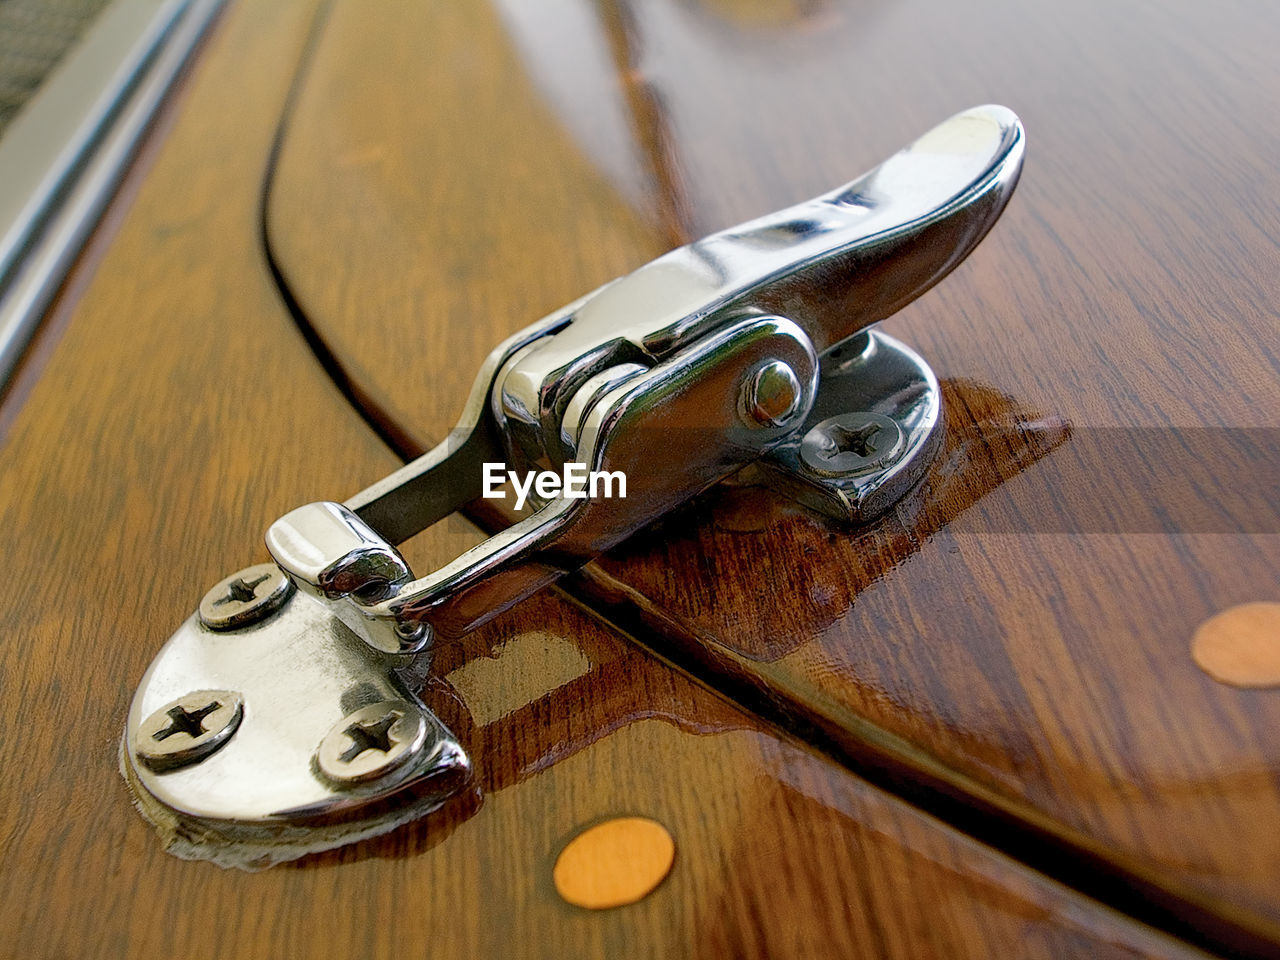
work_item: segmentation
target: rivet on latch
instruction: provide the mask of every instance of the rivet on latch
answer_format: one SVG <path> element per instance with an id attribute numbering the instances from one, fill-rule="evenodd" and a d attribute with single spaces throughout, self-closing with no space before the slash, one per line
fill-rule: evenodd
<path id="1" fill-rule="evenodd" d="M 280 608 L 293 592 L 294 585 L 275 563 L 264 563 L 247 568 L 221 581 L 206 594 L 198 607 L 200 621 L 207 627 L 214 630 L 233 630 L 261 620 Z"/>
<path id="2" fill-rule="evenodd" d="M 353 785 L 379 779 L 402 767 L 424 747 L 427 733 L 427 724 L 420 710 L 408 701 L 392 700 L 367 705 L 346 716 L 329 731 L 316 751 L 316 766 L 324 776 L 339 785 Z"/>
<path id="3" fill-rule="evenodd" d="M 903 446 L 903 431 L 894 420 L 881 414 L 869 413 L 850 413 L 829 418 L 814 426 L 803 438 L 800 448 L 800 460 L 807 469 L 822 476 L 851 476 L 883 468 L 895 458 Z"/>
<path id="4" fill-rule="evenodd" d="M 803 392 L 802 387 L 795 373 L 789 365 L 779 360 L 772 360 L 762 365 L 743 384 L 742 411 L 747 422 L 753 426 L 781 426 L 794 417 L 799 408 Z"/>
<path id="5" fill-rule="evenodd" d="M 135 748 L 138 758 L 156 771 L 172 770 L 205 759 L 226 743 L 237 729 L 243 716 L 243 699 L 238 693 L 225 690 L 204 690 L 191 693 L 166 704 L 148 716 L 137 729 Z"/>

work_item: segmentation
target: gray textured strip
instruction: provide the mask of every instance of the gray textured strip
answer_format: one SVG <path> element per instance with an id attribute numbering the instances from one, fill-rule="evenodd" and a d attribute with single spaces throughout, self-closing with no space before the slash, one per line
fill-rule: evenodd
<path id="1" fill-rule="evenodd" d="M 0 135 L 18 111 L 36 91 L 48 75 L 91 24 L 108 0 L 0 0 Z"/>
<path id="2" fill-rule="evenodd" d="M 45 312 L 118 185 L 154 114 L 223 0 L 116 0 L 13 122 L 0 142 L 0 386 L 6 384 Z"/>

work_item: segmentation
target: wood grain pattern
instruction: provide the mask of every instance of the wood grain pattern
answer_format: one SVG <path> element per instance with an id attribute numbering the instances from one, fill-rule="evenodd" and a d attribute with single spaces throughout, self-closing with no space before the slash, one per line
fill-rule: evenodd
<path id="1" fill-rule="evenodd" d="M 270 207 L 270 237 L 278 262 L 323 336 L 419 443 L 440 436 L 453 415 L 438 393 L 503 333 L 646 258 L 665 236 L 711 231 L 844 182 L 955 109 L 993 99 L 1021 113 L 1029 132 L 1028 172 L 1000 226 L 957 275 L 885 325 L 922 352 L 945 382 L 952 421 L 951 451 L 912 502 L 874 528 L 850 535 L 760 492 L 720 491 L 589 571 L 579 587 L 693 666 L 767 693 L 761 699 L 930 792 L 957 793 L 1081 853 L 1080 873 L 1109 872 L 1134 904 L 1162 902 L 1165 917 L 1241 947 L 1280 943 L 1280 694 L 1228 689 L 1201 673 L 1188 652 L 1197 625 L 1231 604 L 1277 599 L 1280 543 L 1277 501 L 1275 303 L 1280 302 L 1280 174 L 1274 104 L 1280 91 L 1280 11 L 1250 2 L 1027 4 L 1013 0 L 814 3 L 760 9 L 752 3 L 559 4 L 539 22 L 528 5 L 412 10 L 339 4 L 292 123 Z M 1067 435 L 1050 453 L 985 443 L 1001 421 L 1009 437 L 1050 422 Z M 409 367 L 434 388 L 411 390 L 384 344 L 432 338 Z M 453 68 L 474 37 L 488 68 Z M 575 221 L 551 240 L 541 226 L 567 210 Z M 761 530 L 737 530 L 742 514 L 777 518 Z M 334 157 L 377 156 L 340 168 Z M 536 168 L 538 190 L 521 189 Z"/>
<path id="2" fill-rule="evenodd" d="M 0 518 L 6 537 L 0 713 L 0 955 L 25 957 L 604 956 L 1039 956 L 1190 957 L 1184 948 L 985 849 L 761 724 L 551 596 L 542 597 L 463 644 L 440 651 L 426 696 L 470 748 L 478 769 L 474 790 L 437 815 L 379 839 L 255 875 L 170 858 L 131 807 L 117 768 L 117 742 L 134 683 L 159 645 L 213 580 L 249 559 L 267 522 L 295 503 L 358 486 L 390 469 L 394 461 L 315 365 L 271 283 L 259 244 L 259 188 L 276 122 L 315 4 L 292 0 L 239 4 L 220 26 L 178 106 L 171 132 L 116 215 L 120 231 L 74 282 L 27 387 L 9 396 L 0 477 Z M 555 853 L 585 825 L 624 813 L 659 817 L 680 843 L 680 864 L 655 894 L 633 907 L 596 913 L 571 908 L 555 895 L 551 874 Z"/>
<path id="3" fill-rule="evenodd" d="M 583 277 L 594 287 L 663 251 L 670 243 L 581 155 L 531 88 L 498 16 L 486 3 L 338 4 L 289 122 L 269 201 L 269 233 L 290 240 L 271 249 L 307 317 L 322 318 L 322 335 L 373 405 L 424 449 L 454 426 L 480 364 L 497 341 L 582 293 Z M 327 323 L 337 302 L 351 322 Z M 368 69 L 376 63 L 396 65 L 387 71 Z"/>

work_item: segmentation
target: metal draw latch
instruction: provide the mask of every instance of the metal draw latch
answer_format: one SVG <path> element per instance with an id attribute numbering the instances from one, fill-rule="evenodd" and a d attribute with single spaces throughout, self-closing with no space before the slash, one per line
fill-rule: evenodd
<path id="1" fill-rule="evenodd" d="M 868 329 L 936 284 L 976 246 L 1003 210 L 1019 175 L 1025 140 L 1018 119 L 1005 108 L 985 105 L 949 119 L 863 177 L 838 190 L 676 249 L 560 310 L 497 346 L 482 366 L 459 425 L 444 443 L 342 504 L 324 501 L 297 508 L 271 526 L 266 541 L 274 561 L 220 582 L 156 657 L 134 697 L 123 747 L 123 765 L 149 818 L 180 821 L 188 836 L 263 845 L 305 827 L 310 850 L 369 835 L 431 808 L 467 779 L 468 761 L 462 747 L 400 679 L 405 660 L 475 628 L 751 462 L 761 462 L 788 494 L 844 520 L 868 520 L 887 508 L 921 477 L 937 445 L 942 412 L 937 380 L 922 359 L 897 340 Z M 416 578 L 395 546 L 480 496 L 486 462 L 518 472 L 582 464 L 588 470 L 626 475 L 626 499 L 555 497 L 437 571 Z M 388 818 L 386 798 L 404 791 L 397 814 Z"/>

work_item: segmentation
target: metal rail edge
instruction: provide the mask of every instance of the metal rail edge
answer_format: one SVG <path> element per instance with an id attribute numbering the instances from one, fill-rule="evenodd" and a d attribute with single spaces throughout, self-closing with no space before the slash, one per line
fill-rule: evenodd
<path id="1" fill-rule="evenodd" d="M 116 0 L 97 20 L 0 138 L 0 326 L 0 392 L 6 387 L 53 300 L 121 182 L 159 108 L 225 0 Z"/>

